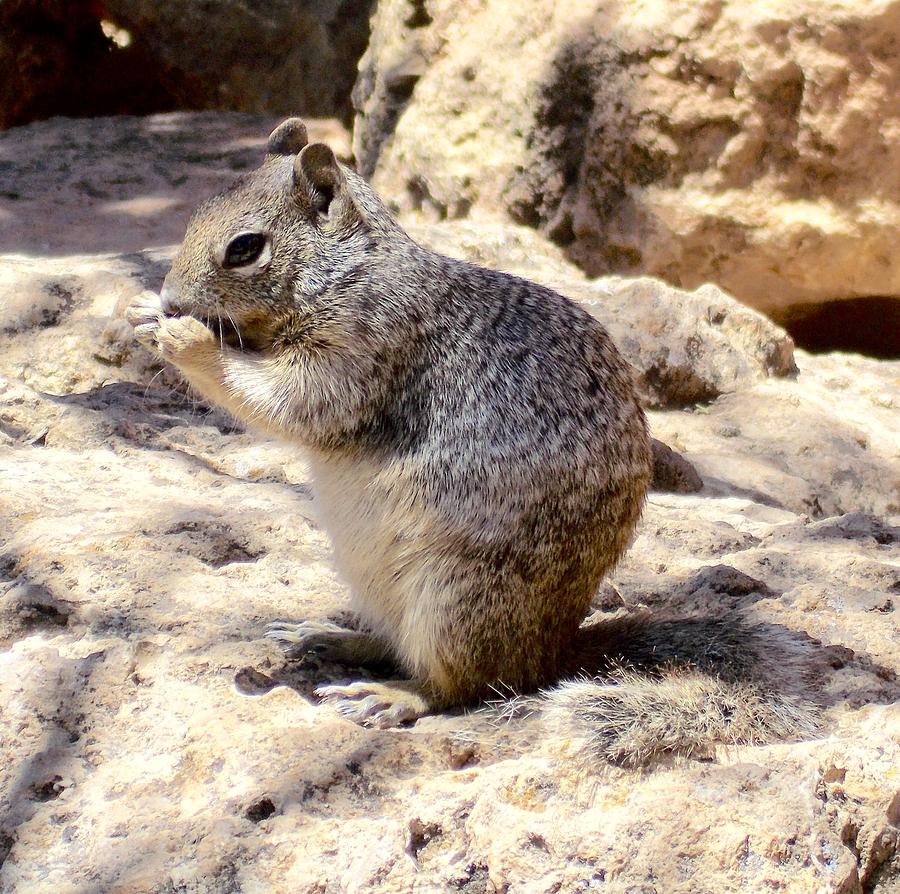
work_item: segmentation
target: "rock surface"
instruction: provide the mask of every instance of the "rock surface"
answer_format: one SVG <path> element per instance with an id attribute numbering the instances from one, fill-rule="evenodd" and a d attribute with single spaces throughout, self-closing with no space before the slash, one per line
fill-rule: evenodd
<path id="1" fill-rule="evenodd" d="M 248 0 L 232 0 L 226 3 L 210 3 L 199 0 L 171 0 L 163 4 L 139 0 L 104 0 L 105 13 L 114 24 L 132 32 L 136 41 L 145 46 L 158 65 L 157 78 L 169 89 L 178 108 L 212 108 L 281 115 L 297 113 L 312 117 L 349 116 L 349 97 L 356 75 L 357 62 L 367 45 L 371 0 L 271 0 L 262 4 Z M 197 52 L 198 40 L 202 40 L 203 52 Z"/>
<path id="2" fill-rule="evenodd" d="M 79 249 L 74 209 L 85 202 L 87 122 L 56 121 L 4 135 L 0 148 L 12 154 L 35 138 L 73 146 L 71 171 L 54 175 L 54 189 L 16 207 L 17 226 L 4 231 L 0 265 L 0 890 L 11 894 L 193 891 L 375 892 L 448 890 L 542 894 L 595 890 L 697 894 L 768 890 L 889 894 L 900 882 L 900 615 L 900 446 L 897 429 L 900 365 L 843 355 L 792 354 L 781 333 L 716 290 L 687 294 L 652 281 L 588 281 L 531 230 L 470 221 L 409 226 L 414 235 L 435 247 L 554 284 L 607 319 L 639 368 L 694 329 L 704 350 L 684 357 L 708 378 L 718 355 L 727 374 L 704 402 L 650 411 L 653 434 L 688 459 L 703 480 L 698 493 L 653 493 L 633 549 L 604 590 L 602 609 L 715 615 L 727 610 L 819 640 L 825 728 L 811 741 L 719 750 L 713 761 L 677 760 L 637 772 L 602 765 L 586 776 L 572 758 L 578 748 L 539 713 L 497 728 L 490 714 L 436 715 L 400 731 L 363 731 L 314 701 L 315 684 L 354 676 L 339 667 L 287 663 L 262 633 L 271 618 L 340 617 L 346 610 L 346 589 L 333 573 L 303 458 L 294 450 L 237 430 L 223 415 L 190 399 L 129 334 L 117 312 L 139 290 L 158 287 L 173 249 L 136 250 L 172 240 L 175 212 L 148 215 L 135 235 L 91 208 Z M 192 198 L 248 163 L 265 135 L 236 130 L 231 145 L 221 139 L 234 122 L 189 115 L 183 128 L 208 137 L 206 158 L 189 142 L 160 158 L 156 175 L 176 193 Z M 91 157 L 108 180 L 146 167 L 142 134 L 154 134 L 165 118 L 101 123 L 122 138 Z M 115 200 L 138 203 L 154 185 L 136 178 Z M 766 375 L 767 344 L 796 374 Z M 14 241 L 17 228 L 49 240 L 37 251 Z M 58 206 L 72 216 L 54 244 L 50 221 Z M 707 306 L 724 307 L 727 321 L 711 326 Z M 648 307 L 661 316 L 656 336 L 647 334 Z"/>
<path id="3" fill-rule="evenodd" d="M 1 129 L 58 114 L 81 115 L 112 114 L 128 112 L 139 114 L 170 108 L 171 99 L 155 77 L 155 67 L 140 46 L 119 47 L 103 29 L 101 4 L 91 0 L 0 0 L 0 124 Z"/>
<path id="4" fill-rule="evenodd" d="M 521 3 L 435 0 L 382 0 L 354 94 L 357 113 L 354 148 L 362 167 L 404 209 L 443 218 L 485 211 L 537 226 L 589 273 L 651 274 L 688 289 L 712 281 L 752 306 L 785 319 L 796 306 L 843 299 L 900 297 L 900 260 L 894 249 L 900 216 L 900 4 L 895 0 L 765 3 L 743 0 L 582 4 L 579 0 L 527 0 Z"/>
<path id="5" fill-rule="evenodd" d="M 0 252 L 49 256 L 127 252 L 180 242 L 190 215 L 197 204 L 245 171 L 258 165 L 267 137 L 279 118 L 231 113 L 170 113 L 143 117 L 98 118 L 80 121 L 50 120 L 0 133 L 0 169 L 4 185 L 0 195 Z M 311 140 L 326 140 L 341 158 L 349 157 L 349 134 L 336 120 L 307 120 Z"/>
<path id="6" fill-rule="evenodd" d="M 298 114 L 313 117 L 339 117 L 347 122 L 351 114 L 350 93 L 356 77 L 358 60 L 367 45 L 372 0 L 271 0 L 265 3 L 242 0 L 214 3 L 197 0 L 174 0 L 164 3 L 129 0 L 0 0 L 0 129 L 56 115 L 88 116 L 144 113 L 177 109 L 217 109 L 275 115 Z"/>

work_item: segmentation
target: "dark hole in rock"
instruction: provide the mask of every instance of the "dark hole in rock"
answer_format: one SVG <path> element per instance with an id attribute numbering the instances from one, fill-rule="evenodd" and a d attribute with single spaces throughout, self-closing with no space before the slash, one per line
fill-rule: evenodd
<path id="1" fill-rule="evenodd" d="M 846 647 L 838 645 L 833 645 L 826 648 L 824 654 L 830 668 L 837 670 L 847 667 L 850 662 L 854 659 L 855 653 L 850 649 Z"/>
<path id="2" fill-rule="evenodd" d="M 85 117 L 114 114 L 145 114 L 178 108 L 176 97 L 160 77 L 161 65 L 136 36 L 102 19 L 102 5 L 91 0 L 76 0 L 70 3 L 32 1 L 3 5 L 0 11 L 0 32 L 3 36 L 0 52 L 4 65 L 4 84 L 0 86 L 0 128 L 16 126 L 58 115 Z"/>
<path id="3" fill-rule="evenodd" d="M 868 611 L 872 611 L 884 614 L 894 611 L 894 605 L 893 600 L 888 599 Z"/>
<path id="4" fill-rule="evenodd" d="M 20 617 L 27 626 L 68 626 L 69 614 L 52 605 L 38 604 L 27 604 L 22 606 L 19 612 Z"/>
<path id="5" fill-rule="evenodd" d="M 17 558 L 11 555 L 0 555 L 0 580 L 10 580 L 14 579 L 18 563 Z"/>
<path id="6" fill-rule="evenodd" d="M 431 24 L 433 20 L 426 9 L 425 0 L 411 0 L 411 5 L 413 9 L 412 13 L 405 19 L 404 24 L 411 29 L 426 27 Z"/>
<path id="7" fill-rule="evenodd" d="M 164 532 L 166 536 L 177 536 L 184 535 L 176 546 L 177 552 L 189 554 L 210 567 L 216 569 L 235 563 L 250 563 L 265 555 L 265 550 L 238 539 L 226 523 L 186 520 L 167 528 Z"/>
<path id="8" fill-rule="evenodd" d="M 847 351 L 882 359 L 900 359 L 900 297 L 862 297 L 833 301 L 814 306 L 794 305 L 776 316 L 776 321 L 786 329 L 799 347 L 814 353 L 834 351 Z"/>
<path id="9" fill-rule="evenodd" d="M 488 866 L 481 864 L 470 864 L 466 868 L 462 876 L 452 880 L 448 884 L 448 890 L 462 892 L 462 894 L 486 894 L 490 891 L 496 890 L 490 879 L 490 874 Z"/>
<path id="10" fill-rule="evenodd" d="M 32 796 L 34 800 L 44 802 L 57 799 L 64 789 L 64 787 L 61 783 L 61 777 L 57 775 L 50 779 L 39 783 L 35 783 L 32 787 Z"/>
<path id="11" fill-rule="evenodd" d="M 19 0 L 0 4 L 0 130 L 56 116 L 91 117 L 227 107 L 237 111 L 283 113 L 294 111 L 314 117 L 339 117 L 346 125 L 352 122 L 351 92 L 359 59 L 367 47 L 372 0 L 346 0 L 336 3 L 227 3 L 139 4 L 109 0 Z M 266 61 L 290 52 L 300 40 L 305 52 L 298 58 L 291 53 L 278 68 Z M 423 2 L 420 10 L 413 9 L 413 27 L 428 24 Z M 255 54 L 241 53 L 242 43 L 255 47 Z M 297 75 L 298 62 L 306 72 L 305 78 Z M 329 73 L 328 84 L 321 81 L 321 72 Z"/>
<path id="12" fill-rule="evenodd" d="M 274 804 L 270 798 L 263 798 L 248 807 L 244 815 L 254 823 L 260 822 L 270 817 L 274 814 L 276 809 Z"/>
<path id="13" fill-rule="evenodd" d="M 448 758 L 448 763 L 452 770 L 459 770 L 481 762 L 476 747 L 469 745 L 461 744 L 459 745 L 451 745 Z"/>
<path id="14" fill-rule="evenodd" d="M 12 848 L 14 840 L 10 835 L 4 833 L 0 833 L 0 867 L 2 867 Z"/>
<path id="15" fill-rule="evenodd" d="M 423 849 L 435 838 L 442 834 L 442 830 L 440 826 L 434 823 L 424 823 L 418 818 L 413 818 L 409 823 L 409 830 L 410 836 L 407 847 L 407 851 L 415 860 L 418 856 L 419 852 Z"/>
<path id="16" fill-rule="evenodd" d="M 528 838 L 528 844 L 537 849 L 549 853 L 550 849 L 548 842 L 543 836 L 537 833 L 529 833 Z"/>

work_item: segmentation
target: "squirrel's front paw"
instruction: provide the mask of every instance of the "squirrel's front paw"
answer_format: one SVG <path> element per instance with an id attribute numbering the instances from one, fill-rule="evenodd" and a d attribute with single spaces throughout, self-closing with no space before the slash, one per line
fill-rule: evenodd
<path id="1" fill-rule="evenodd" d="M 159 296 L 152 292 L 145 291 L 126 308 L 124 315 L 127 321 L 134 329 L 136 339 L 150 348 L 156 348 L 156 337 L 160 324 L 164 318 Z"/>
<path id="2" fill-rule="evenodd" d="M 217 349 L 217 343 L 212 331 L 195 317 L 187 316 L 165 317 L 160 320 L 154 336 L 155 346 L 162 356 L 171 361 L 176 363 L 199 353 Z"/>
<path id="3" fill-rule="evenodd" d="M 142 343 L 161 354 L 166 359 L 177 364 L 211 348 L 216 349 L 216 340 L 211 330 L 193 316 L 166 317 L 163 313 L 158 296 L 150 292 L 145 292 L 129 305 L 125 312 L 125 318 L 134 328 L 135 337 Z"/>

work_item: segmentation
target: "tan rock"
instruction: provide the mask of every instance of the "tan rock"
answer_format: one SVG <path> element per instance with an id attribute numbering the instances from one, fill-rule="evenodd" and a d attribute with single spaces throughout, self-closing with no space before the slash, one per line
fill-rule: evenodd
<path id="1" fill-rule="evenodd" d="M 900 7 L 894 0 L 769 3 L 735 0 L 713 3 L 674 2 L 604 3 L 592 10 L 578 0 L 503 2 L 382 0 L 354 94 L 358 112 L 354 140 L 359 163 L 402 208 L 441 218 L 487 211 L 540 227 L 589 273 L 651 274 L 688 289 L 712 281 L 762 312 L 785 315 L 789 306 L 868 296 L 900 296 L 900 262 L 894 247 L 900 220 Z"/>
<path id="2" fill-rule="evenodd" d="M 144 117 L 97 118 L 73 121 L 57 118 L 0 133 L 0 171 L 4 185 L 0 193 L 0 253 L 46 256 L 121 253 L 180 242 L 190 215 L 196 205 L 244 171 L 257 166 L 275 117 L 228 113 L 178 112 Z M 307 120 L 311 139 L 328 141 L 343 158 L 349 154 L 349 134 L 336 120 Z"/>
<path id="3" fill-rule="evenodd" d="M 602 281 L 602 294 L 531 230 L 470 222 L 410 227 L 428 243 L 532 276 L 601 303 L 645 289 L 655 301 L 611 303 L 610 323 L 641 334 L 648 306 L 671 309 L 656 338 L 664 345 L 671 325 L 698 326 L 700 304 L 722 305 L 733 324 L 703 338 L 710 360 L 743 370 L 711 404 L 650 413 L 654 433 L 698 468 L 705 487 L 695 494 L 652 493 L 636 542 L 604 593 L 599 607 L 622 611 L 674 609 L 709 615 L 736 608 L 751 621 L 816 637 L 825 727 L 812 741 L 718 750 L 712 761 L 673 760 L 636 773 L 604 765 L 585 775 L 573 758 L 580 745 L 538 713 L 498 727 L 494 714 L 435 715 L 407 729 L 372 731 L 353 726 L 311 696 L 316 684 L 361 675 L 335 666 L 287 663 L 263 632 L 271 619 L 340 618 L 347 610 L 347 591 L 333 571 L 304 460 L 295 450 L 238 430 L 227 419 L 188 399 L 121 327 L 115 312 L 130 295 L 158 283 L 171 249 L 123 253 L 120 218 L 85 230 L 86 246 L 76 255 L 77 233 L 65 227 L 42 257 L 0 253 L 0 760 L 0 891 L 7 893 L 285 891 L 300 894 L 429 891 L 588 892 L 890 892 L 898 882 L 900 719 L 897 590 L 900 579 L 900 523 L 897 497 L 899 364 L 796 352 L 797 376 L 764 375 L 760 345 L 781 332 L 714 291 L 689 294 L 652 282 Z M 18 222 L 25 232 L 53 234 L 39 219 L 84 200 L 79 181 L 91 173 L 84 156 L 43 203 L 24 205 Z M 228 153 L 203 159 L 163 158 L 161 174 L 192 195 L 231 169 Z M 90 163 L 113 178 L 141 168 L 147 157 L 114 141 Z M 40 137 L 78 145 L 89 124 L 56 121 Z M 157 126 L 152 119 L 120 122 L 121 137 Z M 203 117 L 212 143 L 228 122 Z M 117 199 L 128 202 L 146 188 L 139 179 Z M 636 361 L 653 346 L 639 339 Z"/>

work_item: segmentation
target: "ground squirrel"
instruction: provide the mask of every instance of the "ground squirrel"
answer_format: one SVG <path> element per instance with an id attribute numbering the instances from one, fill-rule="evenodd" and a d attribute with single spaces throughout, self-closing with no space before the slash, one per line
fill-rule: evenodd
<path id="1" fill-rule="evenodd" d="M 375 726 L 394 725 L 440 708 L 473 704 L 499 690 L 531 692 L 578 668 L 572 650 L 598 584 L 620 558 L 632 538 L 651 478 L 650 439 L 628 366 L 601 325 L 574 302 L 532 282 L 441 256 L 417 244 L 406 234 L 374 191 L 323 144 L 308 144 L 303 122 L 290 118 L 272 132 L 263 164 L 196 210 L 160 296 L 145 296 L 127 311 L 137 335 L 180 369 L 192 387 L 245 423 L 302 446 L 309 457 L 322 518 L 363 629 L 347 630 L 325 621 L 275 625 L 270 632 L 296 655 L 312 649 L 358 664 L 388 654 L 408 673 L 410 680 L 322 687 L 318 693 L 353 720 Z"/>

